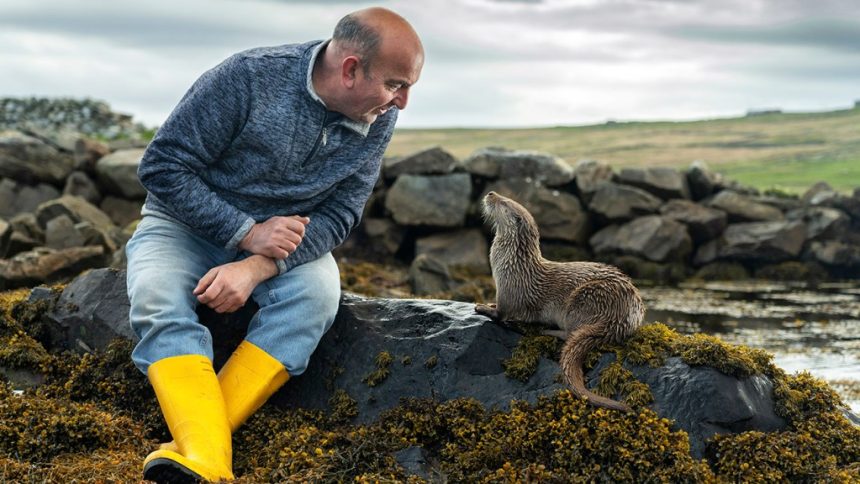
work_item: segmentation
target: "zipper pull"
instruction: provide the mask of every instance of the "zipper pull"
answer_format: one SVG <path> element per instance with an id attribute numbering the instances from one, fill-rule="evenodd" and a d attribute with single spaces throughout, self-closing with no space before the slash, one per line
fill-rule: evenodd
<path id="1" fill-rule="evenodd" d="M 326 127 L 324 127 L 322 133 L 322 138 L 321 142 L 323 146 L 326 146 L 327 142 L 327 134 L 328 128 Z"/>

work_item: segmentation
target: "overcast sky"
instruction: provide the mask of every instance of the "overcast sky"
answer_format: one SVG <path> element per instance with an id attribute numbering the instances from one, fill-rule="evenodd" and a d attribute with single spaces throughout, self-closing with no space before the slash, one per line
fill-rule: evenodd
<path id="1" fill-rule="evenodd" d="M 780 108 L 787 111 L 819 111 L 850 107 L 860 96 L 860 2 L 853 0 L 547 0 L 305 1 L 271 0 L 0 0 L 0 96 L 67 96 L 99 98 L 150 126 L 160 124 L 193 81 L 203 72 L 234 52 L 253 47 L 328 38 L 337 20 L 348 12 L 373 4 L 391 8 L 410 20 L 425 42 L 426 62 L 420 82 L 412 89 L 409 107 L 401 114 L 400 127 L 544 126 L 599 123 L 609 120 L 679 120 L 742 115 L 749 109 Z"/>

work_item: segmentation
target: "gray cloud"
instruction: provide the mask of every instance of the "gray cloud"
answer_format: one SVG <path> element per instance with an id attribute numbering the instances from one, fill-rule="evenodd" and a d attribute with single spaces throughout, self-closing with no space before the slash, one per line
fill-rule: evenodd
<path id="1" fill-rule="evenodd" d="M 852 52 L 860 52 L 860 21 L 852 20 L 819 18 L 777 25 L 736 26 L 726 25 L 689 25 L 673 29 L 669 32 L 682 38 L 712 42 L 733 43 L 743 43 L 776 46 L 792 46 L 809 47 Z"/>

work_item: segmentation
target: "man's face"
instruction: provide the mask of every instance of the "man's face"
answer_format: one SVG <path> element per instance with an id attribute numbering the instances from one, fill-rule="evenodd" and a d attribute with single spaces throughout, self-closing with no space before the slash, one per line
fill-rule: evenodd
<path id="1" fill-rule="evenodd" d="M 400 58 L 393 56 L 378 55 L 371 66 L 369 76 L 362 67 L 357 69 L 356 79 L 352 95 L 352 109 L 348 116 L 355 120 L 371 124 L 378 117 L 394 107 L 404 110 L 408 102 L 410 88 L 419 78 L 424 59 L 419 56 L 400 56 Z"/>

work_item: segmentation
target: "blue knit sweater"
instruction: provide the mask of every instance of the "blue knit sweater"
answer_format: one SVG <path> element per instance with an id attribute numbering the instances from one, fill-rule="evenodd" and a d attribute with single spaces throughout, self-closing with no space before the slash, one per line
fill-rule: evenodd
<path id="1" fill-rule="evenodd" d="M 183 223 L 199 234 L 228 249 L 235 249 L 256 222 L 262 222 L 273 216 L 304 215 L 311 219 L 300 247 L 284 260 L 277 261 L 280 273 L 317 258 L 339 245 L 359 222 L 363 209 L 378 176 L 383 154 L 392 135 L 398 110 L 391 109 L 371 124 L 358 123 L 327 109 L 311 86 L 312 65 L 324 42 L 315 42 L 254 49 L 235 54 L 200 77 L 181 100 L 147 148 L 137 172 L 148 193 L 142 213 L 164 217 Z"/>

